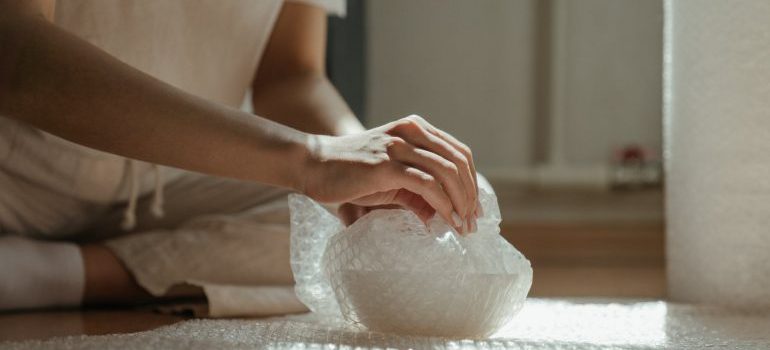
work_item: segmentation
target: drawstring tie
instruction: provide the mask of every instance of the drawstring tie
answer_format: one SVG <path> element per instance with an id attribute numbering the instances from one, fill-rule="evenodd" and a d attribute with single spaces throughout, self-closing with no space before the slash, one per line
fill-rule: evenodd
<path id="1" fill-rule="evenodd" d="M 122 228 L 127 231 L 136 227 L 136 211 L 139 193 L 139 177 L 137 160 L 127 160 L 127 168 L 129 180 L 129 193 L 128 204 L 124 212 L 124 216 L 122 224 Z M 155 183 L 153 200 L 151 206 L 151 212 L 155 217 L 160 218 L 164 216 L 164 195 L 163 191 L 164 189 L 163 172 L 161 167 L 157 164 L 153 164 L 153 168 L 155 175 Z"/>

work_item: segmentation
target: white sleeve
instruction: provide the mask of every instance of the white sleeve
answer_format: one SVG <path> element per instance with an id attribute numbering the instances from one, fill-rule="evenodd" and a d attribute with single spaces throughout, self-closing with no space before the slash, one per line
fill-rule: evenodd
<path id="1" fill-rule="evenodd" d="M 341 17 L 345 17 L 346 13 L 346 0 L 286 0 L 292 2 L 297 2 L 306 4 L 322 8 L 330 15 Z"/>

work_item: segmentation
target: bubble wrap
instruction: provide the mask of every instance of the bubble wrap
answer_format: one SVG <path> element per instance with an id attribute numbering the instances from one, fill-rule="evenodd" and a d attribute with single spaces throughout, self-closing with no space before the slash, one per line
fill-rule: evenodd
<path id="1" fill-rule="evenodd" d="M 231 320 L 213 319 L 191 320 L 144 332 L 114 335 L 61 337 L 42 341 L 0 342 L 0 349 L 17 350 L 46 349 L 96 349 L 103 350 L 162 349 L 166 350 L 221 349 L 249 349 L 356 350 L 379 349 L 487 350 L 494 349 L 528 350 L 539 349 L 551 350 L 562 349 L 580 350 L 607 349 L 674 349 L 681 350 L 726 349 L 737 350 L 770 349 L 770 313 L 746 312 L 713 307 L 650 301 L 644 302 L 628 300 L 551 300 L 530 298 L 514 321 L 488 339 L 480 340 L 454 339 L 388 334 L 356 330 L 322 319 L 317 315 L 287 317 L 265 320 Z"/>
<path id="2" fill-rule="evenodd" d="M 666 192 L 666 249 L 668 294 L 673 300 L 697 303 L 716 303 L 745 308 L 770 308 L 770 235 L 768 215 L 770 211 L 770 161 L 766 154 L 770 146 L 770 83 L 770 0 L 721 1 L 717 0 L 670 0 L 665 2 L 664 101 Z"/>
<path id="3" fill-rule="evenodd" d="M 326 209 L 305 196 L 293 195 L 289 198 L 291 213 L 291 263 L 295 278 L 297 295 L 313 312 L 332 318 L 343 318 L 351 323 L 374 331 L 404 334 L 477 338 L 487 336 L 509 321 L 520 309 L 532 283 L 532 270 L 528 260 L 499 235 L 500 213 L 496 199 L 489 186 L 482 186 L 479 197 L 485 215 L 478 219 L 478 231 L 462 237 L 437 216 L 426 225 L 412 212 L 400 209 L 374 210 L 346 228 Z"/>

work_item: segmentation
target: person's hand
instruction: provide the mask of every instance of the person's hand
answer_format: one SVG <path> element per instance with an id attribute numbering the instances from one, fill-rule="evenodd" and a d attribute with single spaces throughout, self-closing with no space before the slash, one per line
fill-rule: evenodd
<path id="1" fill-rule="evenodd" d="M 424 222 L 437 213 L 461 233 L 475 231 L 478 214 L 476 174 L 470 149 L 450 135 L 434 127 L 419 116 L 413 115 L 358 134 L 339 136 L 314 135 L 310 142 L 310 155 L 305 170 L 303 192 L 318 201 L 348 203 L 356 205 L 340 208 L 355 219 L 372 207 L 395 205 L 414 211 Z"/>
<path id="2" fill-rule="evenodd" d="M 338 215 L 345 225 L 348 226 L 352 224 L 360 218 L 372 211 L 378 209 L 398 209 L 403 207 L 393 204 L 389 205 L 371 206 L 364 206 L 358 205 L 351 203 L 343 203 L 338 207 L 337 211 Z M 426 219 L 420 218 L 424 221 Z"/>

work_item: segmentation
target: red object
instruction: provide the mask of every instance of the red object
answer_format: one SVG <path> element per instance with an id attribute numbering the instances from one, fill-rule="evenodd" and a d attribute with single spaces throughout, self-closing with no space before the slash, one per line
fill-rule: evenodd
<path id="1" fill-rule="evenodd" d="M 622 163 L 635 161 L 644 162 L 647 157 L 647 153 L 642 147 L 635 145 L 629 145 L 621 149 L 617 154 L 617 159 Z"/>

